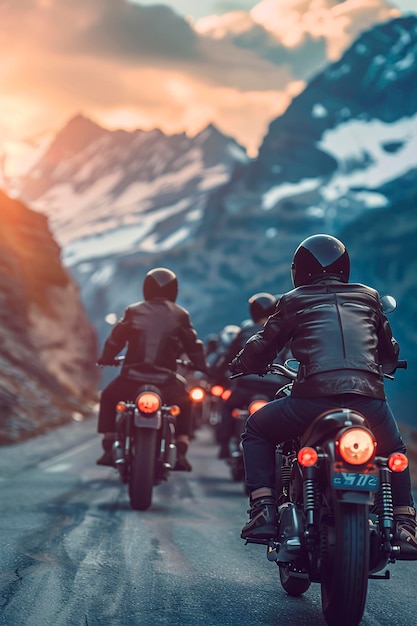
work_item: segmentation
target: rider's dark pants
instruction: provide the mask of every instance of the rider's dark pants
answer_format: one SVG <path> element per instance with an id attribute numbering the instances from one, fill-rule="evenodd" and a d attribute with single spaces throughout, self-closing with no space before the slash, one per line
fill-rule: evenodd
<path id="1" fill-rule="evenodd" d="M 406 453 L 406 448 L 398 429 L 397 423 L 387 402 L 353 393 L 321 398 L 294 398 L 290 396 L 270 402 L 248 418 L 245 431 L 242 437 L 247 487 L 250 492 L 263 487 L 275 488 L 275 445 L 303 434 L 312 421 L 322 412 L 336 408 L 350 408 L 356 410 L 365 416 L 377 441 L 377 455 L 386 456 L 394 452 Z M 394 506 L 413 506 L 410 475 L 408 468 L 403 472 L 392 474 L 392 481 Z"/>
<path id="2" fill-rule="evenodd" d="M 134 401 L 141 383 L 137 381 L 130 380 L 121 376 L 118 376 L 103 389 L 101 395 L 98 422 L 98 433 L 115 432 L 115 423 L 116 403 L 122 400 L 129 400 Z M 176 436 L 185 435 L 189 436 L 191 431 L 191 401 L 183 383 L 179 379 L 175 379 L 168 384 L 157 384 L 163 396 L 163 401 L 167 404 L 175 404 L 180 407 L 181 413 L 177 418 L 176 429 Z"/>

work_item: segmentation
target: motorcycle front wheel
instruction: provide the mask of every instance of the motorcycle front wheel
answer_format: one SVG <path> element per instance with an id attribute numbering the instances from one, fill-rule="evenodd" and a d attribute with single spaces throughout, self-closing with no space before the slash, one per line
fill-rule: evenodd
<path id="1" fill-rule="evenodd" d="M 129 496 L 132 509 L 142 511 L 147 509 L 151 506 L 153 489 L 155 476 L 156 454 L 157 431 L 152 428 L 135 428 L 134 437 L 134 444 L 132 468 L 129 483 Z"/>
<path id="2" fill-rule="evenodd" d="M 320 567 L 322 610 L 328 626 L 357 626 L 361 621 L 365 607 L 368 585 L 369 563 L 369 554 L 370 550 L 369 537 L 368 507 L 362 504 L 344 503 L 336 503 L 334 518 L 321 525 L 321 556 Z"/>

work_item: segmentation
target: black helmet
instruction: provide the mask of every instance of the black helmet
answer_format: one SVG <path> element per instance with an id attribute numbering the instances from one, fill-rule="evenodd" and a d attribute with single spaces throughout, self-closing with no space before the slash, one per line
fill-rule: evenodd
<path id="1" fill-rule="evenodd" d="M 293 283 L 295 287 L 312 283 L 319 278 L 330 277 L 336 277 L 343 282 L 348 282 L 350 271 L 350 261 L 348 253 L 343 243 L 336 238 L 332 236 L 324 234 L 318 234 L 306 238 L 297 248 L 294 255 L 291 270 Z"/>
<path id="2" fill-rule="evenodd" d="M 146 275 L 143 285 L 143 293 L 145 300 L 152 300 L 160 298 L 175 302 L 178 292 L 178 284 L 176 274 L 167 268 L 156 268 L 149 271 Z"/>
<path id="3" fill-rule="evenodd" d="M 265 318 L 269 317 L 274 311 L 277 303 L 277 299 L 272 294 L 264 292 L 260 292 L 255 294 L 249 298 L 248 302 L 249 304 L 249 311 L 253 321 L 256 323 Z"/>

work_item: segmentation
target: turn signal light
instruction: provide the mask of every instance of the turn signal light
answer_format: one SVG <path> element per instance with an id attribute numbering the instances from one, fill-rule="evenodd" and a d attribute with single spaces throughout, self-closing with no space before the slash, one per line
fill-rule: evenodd
<path id="1" fill-rule="evenodd" d="M 206 395 L 204 390 L 200 387 L 195 387 L 190 390 L 190 396 L 192 400 L 196 402 L 200 402 L 204 400 L 205 396 Z"/>
<path id="2" fill-rule="evenodd" d="M 313 465 L 317 463 L 318 457 L 318 453 L 314 448 L 308 447 L 304 447 L 299 450 L 297 457 L 299 463 L 304 467 L 308 467 Z"/>
<path id="3" fill-rule="evenodd" d="M 137 397 L 136 401 L 136 405 L 140 412 L 147 414 L 152 414 L 159 410 L 161 406 L 161 401 L 160 397 L 156 394 L 152 392 L 144 392 Z"/>
<path id="4" fill-rule="evenodd" d="M 221 395 L 222 400 L 224 401 L 228 400 L 232 393 L 232 390 L 230 389 L 225 389 Z"/>
<path id="5" fill-rule="evenodd" d="M 393 472 L 401 472 L 405 470 L 408 466 L 408 459 L 404 454 L 400 453 L 392 453 L 388 459 L 388 465 L 389 469 Z"/>
<path id="6" fill-rule="evenodd" d="M 248 408 L 249 412 L 250 415 L 261 408 L 267 404 L 267 401 L 258 399 L 251 402 Z"/>
<path id="7" fill-rule="evenodd" d="M 220 385 L 215 385 L 213 386 L 212 386 L 210 391 L 213 396 L 217 397 L 221 397 L 224 391 L 224 387 Z"/>
<path id="8" fill-rule="evenodd" d="M 118 402 L 116 406 L 116 411 L 120 413 L 125 412 L 127 409 L 127 407 L 125 403 L 123 402 Z"/>
<path id="9" fill-rule="evenodd" d="M 169 410 L 169 412 L 171 415 L 176 417 L 176 416 L 180 415 L 181 411 L 179 406 L 177 405 L 172 405 Z"/>
<path id="10" fill-rule="evenodd" d="M 343 460 L 352 465 L 361 465 L 368 462 L 373 457 L 376 446 L 376 442 L 369 431 L 359 428 L 353 428 L 343 433 L 336 445 L 339 447 L 339 453 Z"/>

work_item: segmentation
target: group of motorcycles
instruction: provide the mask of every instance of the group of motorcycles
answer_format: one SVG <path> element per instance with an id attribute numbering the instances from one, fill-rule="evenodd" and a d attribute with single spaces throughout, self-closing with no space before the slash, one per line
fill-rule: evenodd
<path id="1" fill-rule="evenodd" d="M 402 558 L 400 548 L 393 546 L 394 528 L 391 473 L 404 471 L 408 462 L 405 456 L 398 453 L 386 458 L 376 454 L 376 440 L 364 417 L 355 410 L 336 408 L 318 416 L 301 438 L 280 443 L 276 448 L 276 502 L 279 523 L 277 535 L 269 540 L 248 541 L 265 545 L 267 559 L 278 566 L 281 586 L 291 596 L 300 596 L 307 591 L 312 583 L 320 584 L 323 616 L 329 626 L 358 626 L 364 613 L 369 579 L 389 579 L 387 566 Z M 151 507 L 153 487 L 168 479 L 176 460 L 175 425 L 179 409 L 176 405 L 165 405 L 159 386 L 146 384 L 140 387 L 134 400 L 121 399 L 117 406 L 117 439 L 113 447 L 114 462 L 123 483 L 128 485 L 130 502 L 133 509 L 143 511 Z M 221 404 L 228 396 L 228 387 L 190 378 L 190 393 L 194 397 L 195 428 L 205 424 L 215 427 L 219 417 Z M 236 430 L 231 441 L 229 463 L 233 480 L 244 481 L 243 459 L 240 438 L 247 416 L 267 400 L 258 396 L 249 407 L 235 409 Z M 277 397 L 288 395 L 297 373 L 297 363 L 291 359 L 282 364 L 272 364 L 268 372 L 287 381 L 277 392 Z M 397 366 L 406 368 L 406 361 L 401 361 Z M 186 362 L 179 362 L 179 367 L 186 368 Z"/>

